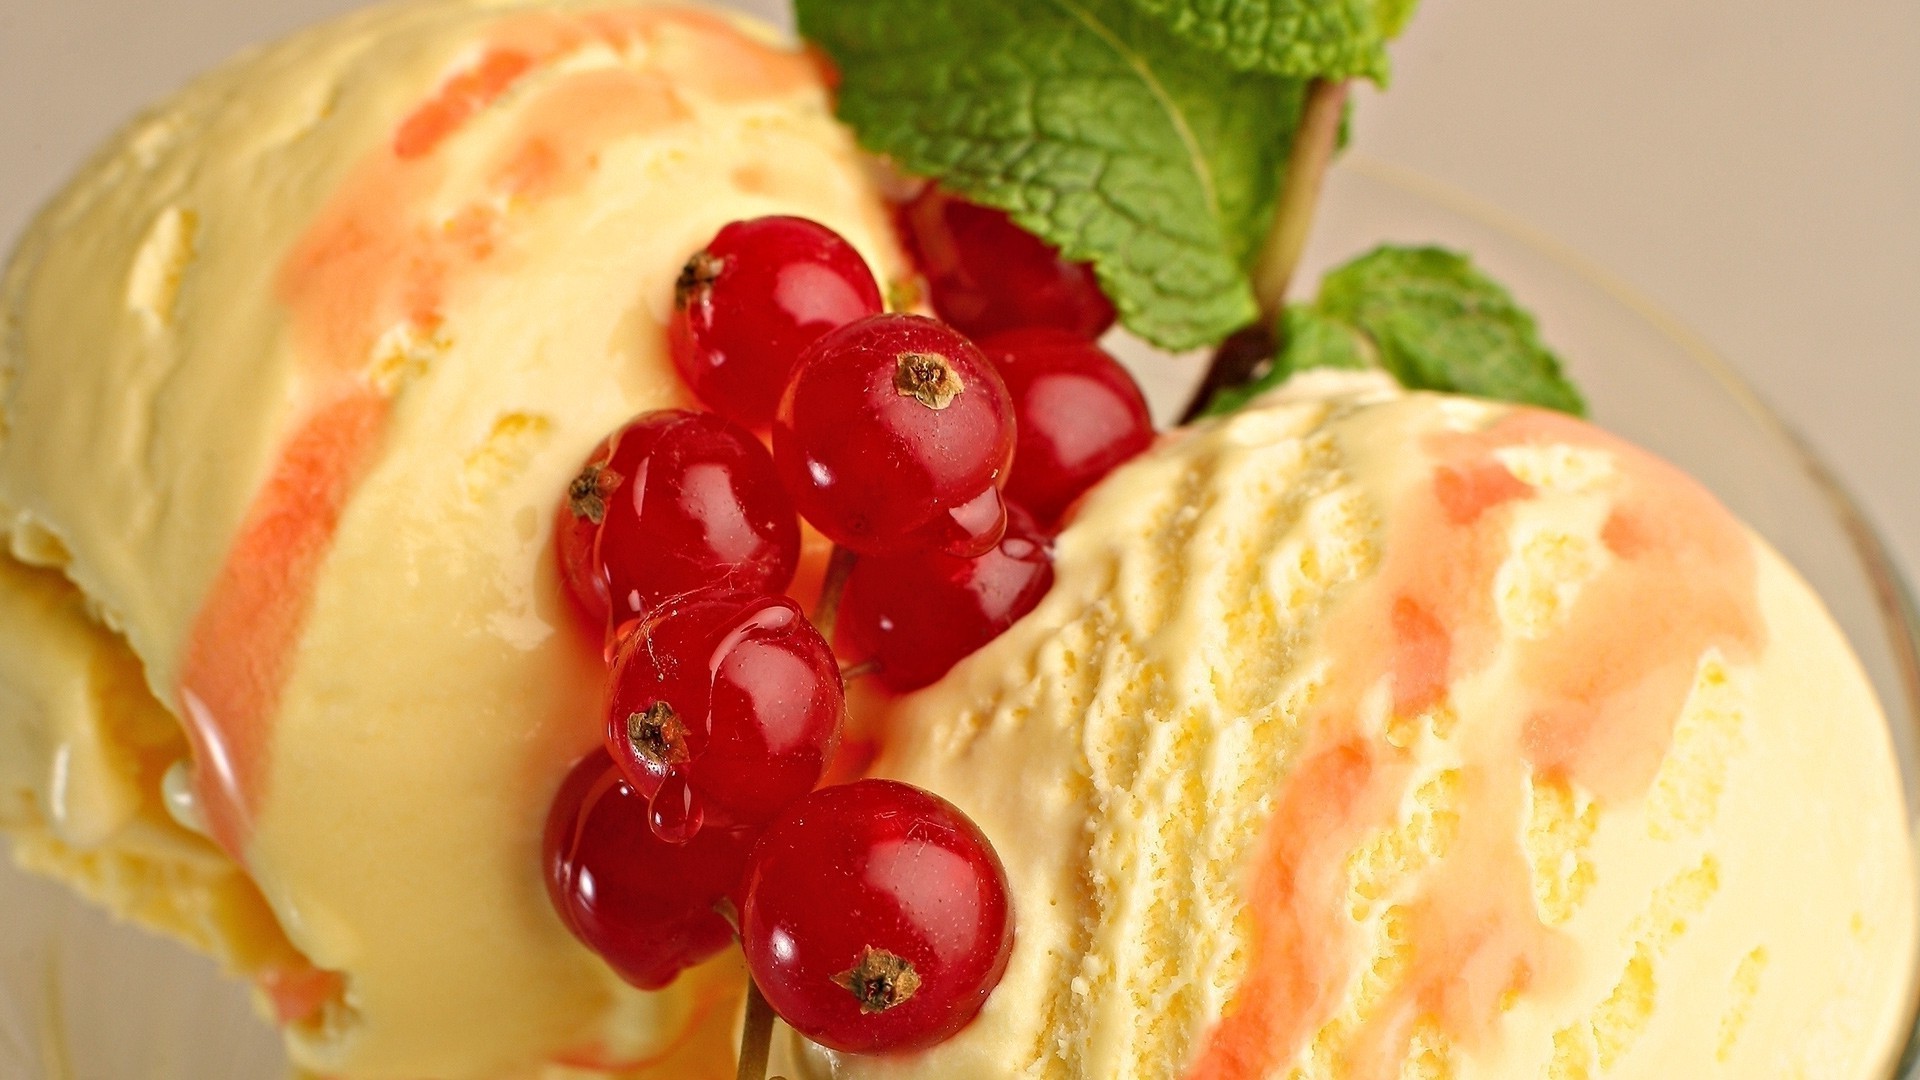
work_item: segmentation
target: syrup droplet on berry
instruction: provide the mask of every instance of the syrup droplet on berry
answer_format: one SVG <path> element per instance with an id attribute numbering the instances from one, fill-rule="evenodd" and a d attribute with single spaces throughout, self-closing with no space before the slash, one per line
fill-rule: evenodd
<path id="1" fill-rule="evenodd" d="M 756 831 L 705 829 L 684 846 L 658 840 L 649 821 L 648 802 L 621 775 L 604 749 L 597 749 L 571 768 L 551 808 L 543 843 L 545 877 L 551 901 L 567 928 L 626 980 L 647 990 L 665 987 L 682 971 L 722 951 L 733 939 L 732 927 L 714 908 L 738 887 Z"/>
<path id="2" fill-rule="evenodd" d="M 1066 330 L 1090 340 L 1102 335 L 1116 320 L 1115 309 L 1102 292 L 1090 265 L 1063 260 L 1055 249 L 1017 225 L 1003 212 L 960 200 L 931 186 L 901 210 L 902 232 L 928 284 L 934 308 L 941 318 L 969 336 L 980 338 L 1018 327 L 1045 326 Z"/>
<path id="3" fill-rule="evenodd" d="M 655 831 L 664 839 L 680 844 L 711 825 L 725 828 L 763 824 L 816 785 L 836 749 L 845 702 L 838 666 L 825 641 L 793 601 L 783 596 L 740 597 L 710 592 L 677 597 L 647 616 L 619 645 L 606 724 L 606 746 L 625 776 L 652 802 Z"/>
<path id="4" fill-rule="evenodd" d="M 1013 405 L 996 370 L 967 338 L 934 320 L 908 315 L 881 315 L 846 326 L 821 338 L 804 354 L 782 399 L 773 432 L 774 457 L 780 475 L 801 515 L 835 542 L 866 556 L 933 547 L 971 556 L 992 548 L 1005 524 L 1000 494 L 1014 451 Z"/>
<path id="5" fill-rule="evenodd" d="M 664 409 L 641 416 L 602 442 L 570 485 L 560 511 L 555 544 L 564 580 L 579 609 L 595 626 L 612 631 L 642 615 L 666 598 L 700 589 L 720 588 L 742 595 L 779 592 L 790 583 L 798 566 L 799 524 L 765 447 L 746 430 L 712 415 Z"/>
<path id="6" fill-rule="evenodd" d="M 929 685 L 946 674 L 953 665 L 991 641 L 1039 604 L 1055 578 L 1048 539 L 1020 507 L 1012 506 L 1005 535 L 992 551 L 973 559 L 961 559 L 934 551 L 861 559 L 851 571 L 837 625 L 837 644 L 848 663 L 875 662 L 875 676 L 892 691 L 905 692 Z"/>
<path id="7" fill-rule="evenodd" d="M 1018 448 L 1005 491 L 1008 499 L 1023 506 L 1045 525 L 1056 525 L 1074 501 L 1116 467 L 1147 449 L 1155 438 L 1146 400 L 1127 370 L 1093 342 L 1059 330 L 1041 328 L 1010 331 L 983 342 L 980 347 L 1002 376 L 1014 403 L 1019 435 Z"/>
<path id="8" fill-rule="evenodd" d="M 821 224 L 797 217 L 775 216 L 731 223 L 720 230 L 707 247 L 690 258 L 676 286 L 676 311 L 669 328 L 670 350 L 680 373 L 703 403 L 729 420 L 760 430 L 771 422 L 779 396 L 800 353 L 823 333 L 884 310 L 880 290 L 866 262 L 844 238 Z"/>
<path id="9" fill-rule="evenodd" d="M 670 771 L 654 791 L 649 801 L 650 823 L 653 834 L 666 843 L 680 846 L 689 843 L 701 832 L 705 824 L 705 810 L 698 795 L 693 789 L 682 772 Z"/>
<path id="10" fill-rule="evenodd" d="M 926 791 L 895 781 L 869 779 L 812 793 L 768 829 L 751 854 L 744 889 L 740 936 L 754 980 L 778 1015 L 801 1034 L 825 1046 L 853 1054 L 923 1049 L 951 1037 L 973 1019 L 1005 971 L 1015 937 L 1009 889 L 1000 860 L 979 828 L 953 805 Z"/>

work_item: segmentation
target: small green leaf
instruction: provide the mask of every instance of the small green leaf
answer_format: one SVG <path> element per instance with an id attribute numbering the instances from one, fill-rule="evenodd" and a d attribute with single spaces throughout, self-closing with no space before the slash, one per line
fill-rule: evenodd
<path id="1" fill-rule="evenodd" d="M 1382 365 L 1409 388 L 1442 390 L 1543 406 L 1578 415 L 1586 411 L 1582 397 L 1564 374 L 1559 359 L 1541 341 L 1534 319 L 1516 303 L 1507 290 L 1477 270 L 1465 255 L 1438 248 L 1383 247 L 1327 275 L 1315 306 L 1326 315 L 1356 327 L 1374 343 Z"/>
<path id="2" fill-rule="evenodd" d="M 1184 38 L 1216 54 L 1236 69 L 1265 71 L 1296 79 L 1365 77 L 1384 85 L 1390 70 L 1384 45 L 1404 28 L 1418 0 L 1132 0 Z"/>
<path id="3" fill-rule="evenodd" d="M 1268 224 L 1302 101 L 1302 83 L 1259 72 L 1231 71 L 1213 55 L 1182 42 L 1130 0 L 797 0 L 801 30 L 835 60 L 842 72 L 839 111 L 867 147 L 975 201 L 1005 209 L 1021 224 L 1078 260 L 1090 260 L 1129 329 L 1174 351 L 1214 343 L 1257 317 L 1248 268 Z"/>
<path id="4" fill-rule="evenodd" d="M 1352 370 L 1365 370 L 1379 366 L 1378 357 L 1370 340 L 1356 328 L 1306 305 L 1289 305 L 1282 319 L 1281 340 L 1287 343 L 1276 365 L 1283 368 L 1282 377 L 1307 368 L 1332 368 Z"/>
<path id="5" fill-rule="evenodd" d="M 1300 371 L 1315 367 L 1384 369 L 1409 388 L 1444 391 L 1530 404 L 1584 416 L 1584 400 L 1566 376 L 1556 355 L 1540 340 L 1536 324 L 1504 288 L 1477 270 L 1464 255 L 1439 248 L 1383 246 L 1328 274 L 1314 303 L 1288 307 L 1280 328 L 1281 351 L 1268 370 L 1248 385 L 1223 391 L 1208 405 L 1208 416 L 1231 412 Z"/>

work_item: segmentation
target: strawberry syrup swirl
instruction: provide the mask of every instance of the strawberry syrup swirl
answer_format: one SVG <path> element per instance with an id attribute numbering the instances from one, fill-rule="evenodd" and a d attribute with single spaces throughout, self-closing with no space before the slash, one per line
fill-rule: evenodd
<path id="1" fill-rule="evenodd" d="M 1267 827 L 1247 885 L 1254 930 L 1251 963 L 1229 1011 L 1205 1038 L 1187 1080 L 1250 1080 L 1285 1070 L 1335 1015 L 1367 949 L 1347 913 L 1347 857 L 1373 831 L 1394 826 L 1416 778 L 1416 756 L 1367 728 L 1359 718 L 1362 696 L 1385 679 L 1398 718 L 1448 706 L 1460 681 L 1485 672 L 1506 639 L 1495 606 L 1494 578 L 1507 551 L 1512 507 L 1537 493 L 1509 472 L 1495 451 L 1537 443 L 1603 450 L 1617 467 L 1612 508 L 1601 537 L 1612 558 L 1583 588 L 1560 627 L 1539 639 L 1515 643 L 1511 685 L 1478 715 L 1462 714 L 1452 737 L 1465 751 L 1459 836 L 1405 906 L 1411 955 L 1397 986 L 1352 1029 L 1344 1076 L 1397 1076 L 1418 1024 L 1429 1024 L 1462 1049 L 1486 1041 L 1514 996 L 1564 981 L 1574 944 L 1538 918 L 1522 840 L 1528 776 L 1568 781 L 1606 806 L 1631 802 L 1645 795 L 1666 752 L 1703 653 L 1716 647 L 1734 662 L 1753 659 L 1765 644 L 1751 545 L 1740 525 L 1691 479 L 1643 452 L 1586 425 L 1552 414 L 1520 409 L 1483 433 L 1428 436 L 1432 471 L 1392 507 L 1384 566 L 1329 621 L 1334 666 L 1310 724 L 1310 742 Z"/>
<path id="2" fill-rule="evenodd" d="M 317 580 L 354 492 L 381 456 L 393 402 L 367 375 L 381 340 L 398 329 L 420 342 L 440 334 L 450 302 L 467 282 L 511 266 L 514 219 L 541 203 L 582 188 L 599 167 L 599 152 L 612 141 L 691 122 L 682 92 L 730 103 L 792 95 L 819 78 L 810 59 L 755 42 L 722 18 L 688 10 L 642 9 L 579 14 L 536 13 L 508 18 L 493 28 L 478 58 L 454 73 L 394 129 L 393 138 L 358 164 L 279 264 L 274 288 L 290 319 L 299 400 L 309 403 L 274 457 L 197 618 L 188 642 L 178 692 L 194 754 L 194 786 L 215 841 L 242 860 L 266 794 L 275 714 L 294 665 Z M 525 99 L 486 180 L 457 213 L 444 215 L 451 173 L 440 151 L 484 114 L 518 92 Z M 554 72 L 557 61 L 595 47 L 646 55 L 646 65 Z"/>

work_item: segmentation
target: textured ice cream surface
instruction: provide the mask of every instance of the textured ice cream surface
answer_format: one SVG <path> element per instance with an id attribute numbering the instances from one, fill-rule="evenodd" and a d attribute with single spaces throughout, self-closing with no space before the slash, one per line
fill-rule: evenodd
<path id="1" fill-rule="evenodd" d="M 266 990 L 306 1068 L 343 1077 L 628 1076 L 727 1077 L 739 967 L 726 959 L 655 995 L 623 987 L 550 913 L 537 875 L 540 823 L 568 762 L 595 741 L 603 669 L 565 610 L 547 533 L 556 499 L 589 447 L 638 410 L 686 403 L 660 332 L 681 262 L 727 220 L 800 213 L 843 232 L 887 279 L 901 267 L 880 202 L 810 63 L 757 30 L 691 8 L 612 3 L 435 0 L 371 9 L 235 61 L 134 124 L 42 215 L 10 265 L 0 300 L 0 818 L 19 861 L 220 957 Z M 1306 380 L 1242 415 L 1176 434 L 1098 489 L 1060 540 L 1057 585 L 1039 610 L 929 690 L 889 703 L 861 695 L 888 737 L 877 768 L 953 799 L 989 832 L 1011 874 L 1018 931 L 1010 972 L 973 1026 L 928 1053 L 854 1060 L 784 1042 L 795 1075 L 858 1077 L 1876 1077 L 1909 1006 L 1916 912 L 1907 822 L 1882 716 L 1840 633 L 1793 571 L 1689 481 L 1635 449 L 1565 418 L 1338 377 Z"/>
<path id="2" fill-rule="evenodd" d="M 626 989 L 550 912 L 538 873 L 540 825 L 567 763 L 595 742 L 603 670 L 561 599 L 548 533 L 558 497 L 591 446 L 637 411 L 687 403 L 664 349 L 674 278 L 688 255 L 731 219 L 799 213 L 847 235 L 885 281 L 900 268 L 884 209 L 811 61 L 762 30 L 698 8 L 646 4 L 429 0 L 370 9 L 257 51 L 200 80 L 129 127 L 42 213 L 11 262 L 0 303 L 0 682 L 0 816 L 19 860 L 217 955 L 267 990 L 300 1064 L 331 1076 L 456 1078 L 531 1073 L 555 1057 L 678 1077 L 731 1074 L 723 1043 L 740 982 L 730 961 L 655 995 Z"/>
<path id="3" fill-rule="evenodd" d="M 1877 1077 L 1886 1073 L 1910 1007 L 1917 907 L 1906 811 L 1882 713 L 1842 636 L 1803 581 L 1691 480 L 1642 452 L 1565 416 L 1395 389 L 1369 376 L 1307 378 L 1258 408 L 1177 435 L 1100 486 L 1059 541 L 1056 585 L 1039 610 L 934 686 L 891 705 L 878 772 L 944 792 L 982 825 L 1007 863 L 1017 914 L 1017 941 L 1008 974 L 972 1027 L 933 1051 L 885 1060 L 844 1057 L 788 1040 L 794 1070 L 809 1077 L 1300 1078 Z"/>

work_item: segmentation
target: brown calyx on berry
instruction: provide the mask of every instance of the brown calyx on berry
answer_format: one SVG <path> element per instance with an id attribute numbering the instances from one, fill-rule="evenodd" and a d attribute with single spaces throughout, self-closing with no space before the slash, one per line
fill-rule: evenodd
<path id="1" fill-rule="evenodd" d="M 623 480 L 620 475 L 596 462 L 587 466 L 569 485 L 567 499 L 570 512 L 576 519 L 585 519 L 598 526 L 604 522 L 609 498 Z"/>
<path id="2" fill-rule="evenodd" d="M 629 740 L 641 755 L 656 766 L 669 767 L 685 763 L 691 759 L 687 741 L 687 729 L 670 704 L 661 700 L 652 704 L 643 712 L 629 713 L 626 722 L 626 730 Z"/>
<path id="3" fill-rule="evenodd" d="M 725 259 L 717 257 L 703 249 L 691 256 L 676 279 L 675 292 L 676 307 L 684 312 L 697 300 L 704 298 L 726 266 Z"/>
<path id="4" fill-rule="evenodd" d="M 946 357 L 935 353 L 904 352 L 899 354 L 893 383 L 895 389 L 901 396 L 912 397 L 923 405 L 936 411 L 946 409 L 966 387 Z"/>
<path id="5" fill-rule="evenodd" d="M 886 950 L 865 945 L 858 961 L 852 968 L 833 977 L 833 981 L 853 994 L 859 1003 L 862 1014 L 867 1015 L 882 1013 L 909 1000 L 918 991 L 922 980 L 909 961 Z"/>

